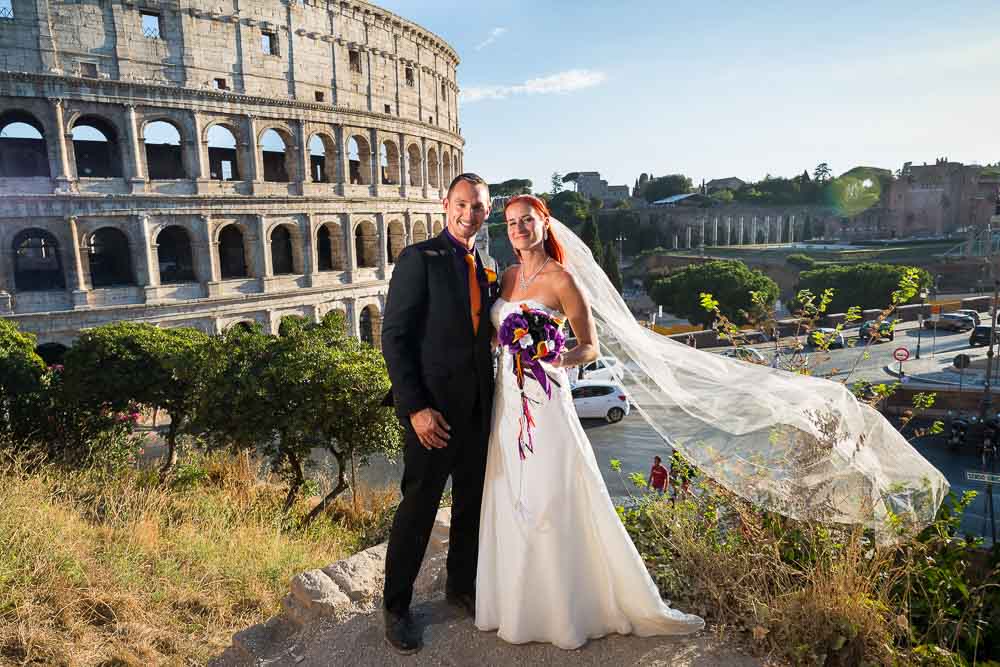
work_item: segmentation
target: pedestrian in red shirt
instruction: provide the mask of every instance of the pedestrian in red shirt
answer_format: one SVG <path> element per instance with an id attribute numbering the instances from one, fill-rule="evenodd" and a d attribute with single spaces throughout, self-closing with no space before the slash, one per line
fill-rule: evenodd
<path id="1" fill-rule="evenodd" d="M 669 472 L 661 463 L 661 458 L 656 455 L 651 469 L 648 481 L 649 486 L 662 496 L 665 492 Z"/>

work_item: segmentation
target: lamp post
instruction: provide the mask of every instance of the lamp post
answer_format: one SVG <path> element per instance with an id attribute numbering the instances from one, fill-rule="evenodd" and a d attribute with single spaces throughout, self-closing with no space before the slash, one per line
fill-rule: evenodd
<path id="1" fill-rule="evenodd" d="M 619 247 L 619 267 L 621 267 L 623 263 L 623 242 L 628 239 L 624 235 L 620 233 L 615 239 L 618 243 Z"/>
<path id="2" fill-rule="evenodd" d="M 921 289 L 919 294 L 921 301 L 921 308 L 918 314 L 918 342 L 915 357 L 915 359 L 920 359 L 921 341 L 923 325 L 923 316 L 924 318 L 923 309 L 929 292 L 925 289 Z"/>

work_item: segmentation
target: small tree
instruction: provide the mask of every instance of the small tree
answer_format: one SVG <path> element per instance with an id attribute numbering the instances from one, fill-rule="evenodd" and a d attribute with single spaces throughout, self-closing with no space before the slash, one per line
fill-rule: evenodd
<path id="1" fill-rule="evenodd" d="M 820 183 L 824 183 L 832 178 L 832 171 L 827 163 L 823 162 L 823 163 L 818 164 L 814 170 L 813 179 Z"/>
<path id="2" fill-rule="evenodd" d="M 677 316 L 687 318 L 692 324 L 709 325 L 714 321 L 715 315 L 704 310 L 699 296 L 704 293 L 716 295 L 721 304 L 722 312 L 729 320 L 741 325 L 750 321 L 761 308 L 771 308 L 779 296 L 779 289 L 775 281 L 760 271 L 750 269 L 742 262 L 735 260 L 717 260 L 700 264 L 690 265 L 654 282 L 651 288 L 651 296 L 656 303 L 663 306 L 666 311 Z"/>
<path id="3" fill-rule="evenodd" d="M 124 411 L 137 404 L 166 412 L 170 419 L 166 438 L 169 450 L 161 471 L 166 474 L 177 461 L 177 436 L 185 430 L 194 407 L 198 351 L 209 340 L 205 334 L 190 328 L 162 329 L 145 323 L 120 322 L 85 331 L 67 354 L 65 380 L 67 389 L 78 397 L 83 404 L 94 403 L 116 411 Z"/>
<path id="4" fill-rule="evenodd" d="M 563 181 L 562 175 L 558 172 L 553 172 L 551 178 L 551 194 L 554 196 L 558 194 L 564 190 Z"/>
<path id="5" fill-rule="evenodd" d="M 590 249 L 596 262 L 603 266 L 603 245 L 600 239 L 598 228 L 596 224 L 593 220 L 586 220 L 579 230 L 579 235 L 581 239 Z"/>
<path id="6" fill-rule="evenodd" d="M 619 265 L 618 256 L 618 252 L 614 241 L 608 241 L 604 251 L 604 259 L 603 268 L 608 277 L 619 293 L 622 293 L 622 278 Z"/>
<path id="7" fill-rule="evenodd" d="M 35 351 L 36 340 L 33 335 L 19 331 L 14 323 L 0 318 L 0 446 L 11 445 L 21 445 L 30 437 L 33 425 L 29 415 L 31 407 L 42 390 L 46 369 L 43 361 Z"/>

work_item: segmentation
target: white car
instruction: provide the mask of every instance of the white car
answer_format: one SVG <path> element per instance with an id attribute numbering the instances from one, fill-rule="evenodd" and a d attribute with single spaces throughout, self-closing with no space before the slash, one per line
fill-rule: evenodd
<path id="1" fill-rule="evenodd" d="M 623 375 L 623 370 L 617 359 L 610 357 L 601 357 L 583 366 L 583 376 L 581 381 L 594 380 L 600 380 L 614 382 L 621 382 Z"/>
<path id="2" fill-rule="evenodd" d="M 617 423 L 630 413 L 630 403 L 627 395 L 623 388 L 616 383 L 593 380 L 585 380 L 575 385 L 572 390 L 573 403 L 579 418 L 593 418 L 604 419 L 611 423 Z"/>

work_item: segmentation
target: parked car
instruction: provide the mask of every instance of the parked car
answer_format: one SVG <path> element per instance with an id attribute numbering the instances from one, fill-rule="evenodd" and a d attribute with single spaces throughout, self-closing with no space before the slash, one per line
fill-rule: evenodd
<path id="1" fill-rule="evenodd" d="M 971 309 L 959 309 L 951 312 L 955 314 L 964 315 L 970 317 L 974 322 L 976 326 L 981 325 L 981 318 L 979 312 Z"/>
<path id="2" fill-rule="evenodd" d="M 970 317 L 966 315 L 961 315 L 951 312 L 940 315 L 939 320 L 930 319 L 924 321 L 924 327 L 930 329 L 938 329 L 956 332 L 962 332 L 972 330 L 976 325 L 974 320 Z"/>
<path id="3" fill-rule="evenodd" d="M 876 320 L 870 320 L 863 322 L 859 330 L 859 340 L 865 342 L 871 339 L 875 339 L 874 333 L 877 326 L 878 337 L 877 339 L 883 341 L 894 341 L 894 331 L 897 320 L 894 318 L 888 318 L 880 322 Z"/>
<path id="4" fill-rule="evenodd" d="M 732 358 L 751 363 L 766 364 L 766 359 L 759 351 L 750 347 L 739 346 L 735 347 L 729 347 L 719 353 L 722 356 Z"/>
<path id="5" fill-rule="evenodd" d="M 991 327 L 989 324 L 976 326 L 972 331 L 969 342 L 970 347 L 984 346 L 989 344 L 989 339 Z M 995 330 L 994 337 L 994 343 L 1000 342 L 1000 326 Z"/>
<path id="6" fill-rule="evenodd" d="M 821 344 L 829 341 L 828 349 L 841 349 L 847 347 L 843 333 L 833 328 L 818 328 L 811 331 L 807 337 L 806 346 L 813 349 L 821 347 Z"/>
<path id="7" fill-rule="evenodd" d="M 598 380 L 616 382 L 621 382 L 623 375 L 623 371 L 617 359 L 613 357 L 601 357 L 583 366 L 583 375 L 582 380 Z"/>
<path id="8" fill-rule="evenodd" d="M 616 383 L 591 380 L 586 380 L 578 383 L 572 388 L 572 398 L 578 417 L 583 418 L 600 418 L 605 419 L 610 423 L 617 423 L 630 413 L 630 403 L 627 395 L 623 388 Z"/>

